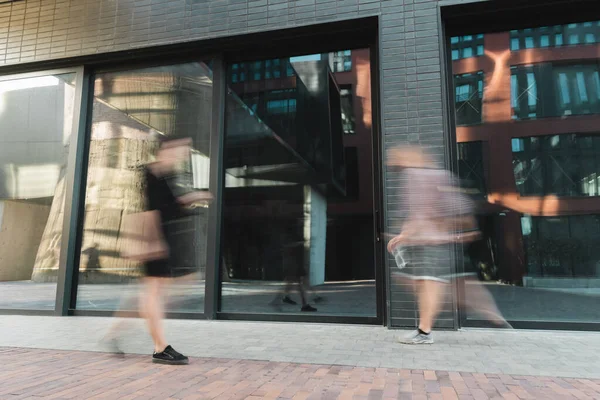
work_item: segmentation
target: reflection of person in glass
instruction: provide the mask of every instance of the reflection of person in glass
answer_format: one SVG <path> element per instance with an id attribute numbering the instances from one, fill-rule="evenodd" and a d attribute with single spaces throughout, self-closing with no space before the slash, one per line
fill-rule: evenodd
<path id="1" fill-rule="evenodd" d="M 388 245 L 388 251 L 393 254 L 400 272 L 395 274 L 397 279 L 413 289 L 417 297 L 419 313 L 418 329 L 401 340 L 404 344 L 433 344 L 433 338 L 431 332 L 442 302 L 442 297 L 452 279 L 466 279 L 454 273 L 454 267 L 450 262 L 455 243 L 470 243 L 479 239 L 480 233 L 472 213 L 473 209 L 471 200 L 462 194 L 453 177 L 448 171 L 436 167 L 434 161 L 418 147 L 413 148 L 398 148 L 391 151 L 388 161 L 389 168 L 397 168 L 403 173 L 407 187 L 405 191 L 406 208 L 409 213 L 403 224 L 401 233 L 391 239 Z M 461 305 L 472 308 L 489 318 L 495 324 L 501 326 L 508 325 L 499 312 L 489 293 L 474 280 L 464 287 L 470 292 L 467 297 L 470 303 Z"/>
<path id="2" fill-rule="evenodd" d="M 101 268 L 100 261 L 100 252 L 98 248 L 98 243 L 93 243 L 90 247 L 82 251 L 83 254 L 87 255 L 88 258 L 86 270 L 99 269 Z"/>
<path id="3" fill-rule="evenodd" d="M 147 206 L 147 214 L 156 219 L 159 232 L 155 236 L 159 237 L 164 245 L 154 246 L 147 252 L 153 256 L 145 255 L 143 285 L 143 289 L 139 304 L 140 314 L 145 318 L 154 343 L 153 362 L 171 364 L 188 364 L 188 358 L 174 350 L 166 341 L 162 321 L 164 317 L 164 294 L 167 284 L 174 278 L 181 278 L 194 272 L 193 266 L 181 265 L 185 258 L 175 252 L 169 250 L 175 248 L 176 241 L 185 240 L 177 230 L 177 221 L 189 215 L 189 207 L 195 204 L 209 201 L 213 198 L 210 193 L 199 191 L 189 191 L 185 193 L 179 193 L 172 181 L 177 181 L 177 167 L 189 158 L 191 141 L 187 139 L 163 140 L 157 153 L 156 160 L 145 168 L 145 191 Z"/>
<path id="4" fill-rule="evenodd" d="M 283 247 L 282 251 L 283 257 L 283 265 L 286 284 L 282 295 L 277 295 L 272 304 L 276 305 L 280 302 L 291 305 L 298 305 L 290 296 L 294 287 L 298 290 L 301 300 L 301 311 L 306 312 L 314 312 L 318 310 L 307 302 L 306 287 L 308 278 L 304 263 L 305 241 L 299 236 L 301 227 L 296 223 L 290 222 L 282 233 L 283 243 Z"/>

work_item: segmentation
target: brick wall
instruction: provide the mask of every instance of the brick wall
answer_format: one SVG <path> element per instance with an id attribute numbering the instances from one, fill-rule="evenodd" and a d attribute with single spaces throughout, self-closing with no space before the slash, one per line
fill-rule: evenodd
<path id="1" fill-rule="evenodd" d="M 444 144 L 439 47 L 440 34 L 437 22 L 437 0 L 334 0 L 330 1 L 314 0 L 287 1 L 283 0 L 221 0 L 217 1 L 177 0 L 164 1 L 150 0 L 29 0 L 0 5 L 0 64 L 13 64 L 144 47 L 175 42 L 189 41 L 371 16 L 379 16 L 380 23 L 381 71 L 381 103 L 383 142 L 386 147 L 404 143 L 419 143 L 442 158 L 444 153 Z M 392 326 L 414 326 L 416 318 L 415 303 L 410 296 L 403 294 L 398 285 L 392 285 L 391 306 Z M 398 229 L 400 220 L 404 214 L 398 202 L 403 184 L 392 174 L 385 174 L 385 202 L 387 209 L 387 231 Z M 450 314 L 445 313 L 440 325 L 454 327 Z"/>

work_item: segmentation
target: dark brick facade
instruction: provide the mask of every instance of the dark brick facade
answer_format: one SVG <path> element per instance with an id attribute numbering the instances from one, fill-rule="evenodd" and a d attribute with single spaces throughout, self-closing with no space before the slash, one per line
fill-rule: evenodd
<path id="1" fill-rule="evenodd" d="M 443 158 L 446 151 L 443 121 L 442 75 L 440 57 L 440 32 L 438 26 L 438 0 L 335 0 L 331 1 L 313 0 L 288 1 L 284 0 L 217 0 L 27 0 L 0 4 L 0 65 L 7 65 L 102 53 L 188 41 L 192 41 L 374 16 L 379 17 L 380 43 L 381 123 L 384 149 L 402 143 L 418 143 Z M 413 298 L 402 293 L 396 285 L 392 284 L 388 302 L 391 326 L 415 326 L 417 313 Z M 386 231 L 397 230 L 403 214 L 398 202 L 403 186 L 394 174 L 384 174 Z M 438 325 L 450 328 L 455 327 L 452 303 L 446 303 L 446 308 Z"/>

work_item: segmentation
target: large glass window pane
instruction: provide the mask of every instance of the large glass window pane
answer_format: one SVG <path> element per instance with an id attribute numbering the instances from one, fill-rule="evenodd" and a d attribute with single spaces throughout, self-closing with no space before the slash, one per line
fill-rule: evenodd
<path id="1" fill-rule="evenodd" d="M 290 314 L 315 312 L 322 315 L 376 316 L 376 303 L 372 189 L 372 131 L 370 107 L 370 55 L 368 50 L 358 50 L 294 57 L 282 60 L 292 73 L 288 80 L 265 79 L 250 85 L 229 81 L 224 161 L 225 181 L 223 212 L 223 239 L 221 301 L 221 312 Z M 352 55 L 352 68 L 343 67 Z"/>
<path id="2" fill-rule="evenodd" d="M 23 309 L 52 310 L 55 306 L 57 276 L 59 265 L 66 191 L 65 173 L 74 117 L 75 74 L 68 73 L 0 81 L 0 309 Z"/>
<path id="3" fill-rule="evenodd" d="M 212 73 L 207 64 L 198 61 L 185 64 L 98 74 L 95 79 L 81 259 L 77 299 L 77 309 L 103 310 L 128 309 L 136 306 L 134 299 L 138 289 L 138 278 L 143 274 L 142 265 L 121 256 L 129 243 L 128 217 L 147 208 L 145 169 L 156 157 L 159 141 L 165 139 L 191 139 L 191 147 L 182 146 L 182 159 L 165 179 L 172 193 L 176 197 L 192 191 L 209 189 L 210 135 L 212 100 Z M 188 210 L 169 222 L 170 263 L 173 268 L 172 276 L 183 276 L 171 289 L 166 311 L 203 312 L 204 282 L 207 254 L 207 224 L 210 208 L 203 205 Z"/>
<path id="4" fill-rule="evenodd" d="M 600 114 L 600 63 L 595 45 L 600 26 L 597 22 L 575 23 L 566 22 L 551 27 L 540 26 L 494 33 L 503 42 L 485 50 L 486 61 L 454 62 L 447 76 L 454 76 L 458 170 L 469 190 L 474 188 L 475 177 L 482 175 L 480 165 L 484 166 L 485 185 L 478 185 L 485 193 L 477 210 L 482 240 L 465 246 L 464 264 L 458 269 L 470 276 L 472 280 L 460 285 L 468 304 L 481 300 L 483 294 L 477 281 L 483 281 L 496 301 L 501 314 L 510 321 L 577 322 L 596 322 L 600 320 L 600 261 L 597 242 L 600 235 L 600 129 L 595 121 Z M 487 320 L 490 316 L 465 309 L 466 324 Z M 473 102 L 476 84 L 471 81 L 478 75 L 485 84 L 481 101 Z M 471 109 L 484 117 L 478 120 L 464 111 Z M 457 34 L 452 50 L 462 42 Z M 526 49 L 519 57 L 510 53 Z M 566 55 L 576 51 L 576 58 Z"/>

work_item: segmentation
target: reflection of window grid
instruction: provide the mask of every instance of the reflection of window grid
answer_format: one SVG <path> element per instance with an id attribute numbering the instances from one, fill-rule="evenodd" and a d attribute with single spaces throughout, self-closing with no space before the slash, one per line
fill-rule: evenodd
<path id="1" fill-rule="evenodd" d="M 478 190 L 481 196 L 487 196 L 483 151 L 483 142 L 479 141 L 471 142 L 458 143 L 458 159 L 459 165 L 458 170 L 459 178 L 463 184 L 467 184 L 470 188 Z"/>
<path id="2" fill-rule="evenodd" d="M 346 50 L 344 51 L 340 51 L 332 53 L 332 63 L 331 67 L 334 72 L 347 72 L 352 70 L 352 54 L 351 50 Z"/>
<path id="3" fill-rule="evenodd" d="M 533 67 L 528 66 L 524 67 L 511 67 L 511 96 L 512 118 L 519 119 L 534 118 L 538 116 L 538 109 L 539 101 L 537 81 L 537 73 Z"/>
<path id="4" fill-rule="evenodd" d="M 484 34 L 479 34 L 475 35 L 456 36 L 451 38 L 451 44 L 452 60 L 458 60 L 460 59 L 481 56 L 484 54 Z"/>
<path id="5" fill-rule="evenodd" d="M 554 65 L 550 63 L 542 63 L 531 66 L 519 66 L 511 68 L 511 103 L 513 114 L 513 119 L 521 119 L 575 115 L 600 114 L 600 73 L 598 64 L 566 65 Z"/>
<path id="6" fill-rule="evenodd" d="M 593 44 L 600 43 L 600 21 L 577 23 L 572 24 L 516 30 L 510 31 L 511 45 L 511 50 L 518 50 L 536 48 L 556 47 L 566 45 L 574 45 Z"/>
<path id="7" fill-rule="evenodd" d="M 521 221 L 527 261 L 527 275 L 532 276 L 550 277 L 554 276 L 571 277 L 599 277 L 597 266 L 600 261 L 600 248 L 597 244 L 600 239 L 600 215 L 587 215 L 563 217 L 538 217 L 524 216 Z"/>
<path id="8" fill-rule="evenodd" d="M 284 77 L 293 77 L 295 73 L 290 61 L 287 57 L 286 59 L 277 59 L 258 61 L 247 63 L 247 62 L 232 64 L 229 70 L 229 78 L 230 82 L 235 83 L 250 81 L 258 81 L 272 79 L 278 79 Z"/>
<path id="9" fill-rule="evenodd" d="M 353 105 L 352 88 L 350 85 L 342 85 L 340 88 L 341 114 L 342 122 L 342 127 L 345 134 L 355 134 L 355 122 Z"/>
<path id="10" fill-rule="evenodd" d="M 456 119 L 456 125 L 470 125 L 482 123 L 483 77 L 483 73 L 481 72 L 458 75 L 454 75 L 455 95 Z"/>
<path id="11" fill-rule="evenodd" d="M 268 110 L 266 110 L 268 114 L 284 114 L 291 113 L 296 111 L 296 99 L 284 99 L 282 100 L 272 100 L 268 101 L 266 106 Z"/>
<path id="12" fill-rule="evenodd" d="M 555 81 L 558 88 L 557 104 L 560 115 L 576 115 L 595 114 L 600 113 L 600 78 L 598 64 L 592 65 L 580 65 L 554 68 Z"/>
<path id="13" fill-rule="evenodd" d="M 512 138 L 513 166 L 516 185 L 521 196 L 541 196 L 546 195 L 569 196 L 581 196 L 585 197 L 600 196 L 600 136 L 568 134 L 549 136 L 517 138 Z"/>

